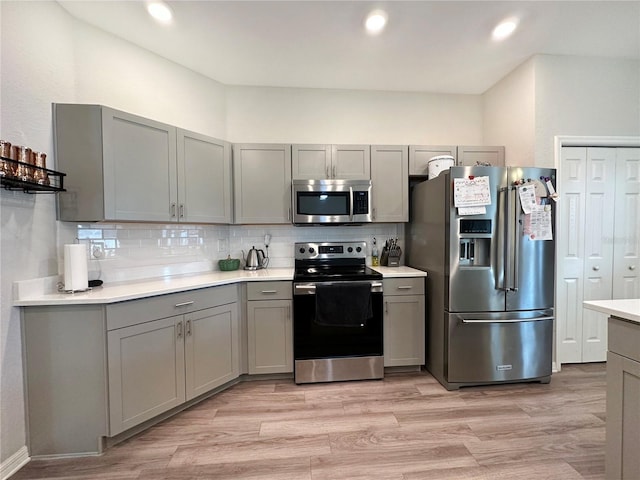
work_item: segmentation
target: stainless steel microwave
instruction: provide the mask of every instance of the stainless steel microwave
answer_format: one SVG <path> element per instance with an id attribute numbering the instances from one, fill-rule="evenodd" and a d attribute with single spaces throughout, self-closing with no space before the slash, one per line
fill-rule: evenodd
<path id="1" fill-rule="evenodd" d="M 371 180 L 348 180 L 323 179 L 319 180 L 292 180 L 293 224 L 332 224 L 367 223 L 372 221 L 371 208 Z"/>

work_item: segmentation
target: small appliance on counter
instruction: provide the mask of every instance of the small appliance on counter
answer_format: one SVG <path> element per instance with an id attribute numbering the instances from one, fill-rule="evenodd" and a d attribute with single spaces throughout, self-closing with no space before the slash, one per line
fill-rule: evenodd
<path id="1" fill-rule="evenodd" d="M 257 249 L 253 245 L 246 255 L 243 250 L 242 252 L 245 263 L 244 270 L 256 270 L 266 268 L 268 264 L 268 259 L 262 249 Z"/>

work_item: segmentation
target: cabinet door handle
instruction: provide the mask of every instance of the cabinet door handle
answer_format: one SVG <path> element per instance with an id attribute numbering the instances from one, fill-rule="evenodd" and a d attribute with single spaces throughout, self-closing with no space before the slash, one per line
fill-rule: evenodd
<path id="1" fill-rule="evenodd" d="M 330 178 L 331 178 L 330 173 L 330 167 L 328 166 L 326 166 L 325 171 L 325 175 L 327 179 Z"/>
<path id="2" fill-rule="evenodd" d="M 385 313 L 389 314 L 388 313 L 388 301 L 386 301 L 385 304 Z"/>
<path id="3" fill-rule="evenodd" d="M 184 204 L 181 204 L 179 208 L 179 214 L 180 218 L 183 218 L 184 216 L 184 211 L 185 209 Z"/>
<path id="4" fill-rule="evenodd" d="M 172 203 L 170 206 L 170 214 L 171 218 L 175 217 L 176 215 L 176 203 Z"/>
<path id="5" fill-rule="evenodd" d="M 376 209 L 374 206 L 373 210 L 373 214 L 372 217 L 375 221 L 376 217 Z"/>
<path id="6" fill-rule="evenodd" d="M 182 338 L 183 334 L 183 324 L 181 320 L 177 325 L 177 337 L 178 339 Z"/>
<path id="7" fill-rule="evenodd" d="M 291 315 L 290 311 L 291 307 L 289 306 L 287 306 L 286 309 L 286 318 L 288 321 L 291 317 Z"/>
<path id="8" fill-rule="evenodd" d="M 335 178 L 336 178 L 336 170 L 337 170 L 335 165 L 333 166 L 333 170 L 332 177 Z"/>
<path id="9" fill-rule="evenodd" d="M 194 304 L 194 301 L 186 301 L 188 302 L 184 302 L 175 304 L 175 307 L 179 307 L 186 306 Z"/>
<path id="10" fill-rule="evenodd" d="M 187 320 L 186 323 L 186 334 L 187 336 L 191 336 L 192 333 L 191 328 L 191 320 Z"/>

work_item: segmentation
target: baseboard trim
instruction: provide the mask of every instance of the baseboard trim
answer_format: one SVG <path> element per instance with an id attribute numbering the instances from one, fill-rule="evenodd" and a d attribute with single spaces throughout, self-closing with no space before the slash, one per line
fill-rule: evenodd
<path id="1" fill-rule="evenodd" d="M 0 480 L 6 480 L 28 463 L 30 459 L 28 450 L 26 446 L 23 446 L 15 453 L 10 457 L 0 464 Z"/>

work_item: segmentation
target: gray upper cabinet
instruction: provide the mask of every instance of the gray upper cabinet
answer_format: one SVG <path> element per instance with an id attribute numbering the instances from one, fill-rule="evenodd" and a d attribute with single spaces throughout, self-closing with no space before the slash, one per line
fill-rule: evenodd
<path id="1" fill-rule="evenodd" d="M 457 149 L 456 165 L 461 166 L 473 166 L 478 163 L 483 164 L 487 163 L 493 166 L 505 166 L 505 148 L 502 146 L 458 146 Z"/>
<path id="2" fill-rule="evenodd" d="M 446 145 L 428 146 L 424 145 L 413 145 L 409 147 L 409 174 L 419 176 L 428 176 L 428 164 L 431 158 L 442 155 L 450 155 L 456 158 L 456 145 Z"/>
<path id="3" fill-rule="evenodd" d="M 240 224 L 280 224 L 291 223 L 291 146 L 283 144 L 233 144 L 234 195 L 235 223 Z"/>
<path id="4" fill-rule="evenodd" d="M 98 105 L 54 104 L 54 117 L 56 161 L 60 169 L 66 172 L 65 185 L 67 191 L 58 196 L 58 219 L 65 221 L 100 221 L 104 220 L 223 223 L 231 223 L 231 165 L 230 146 L 225 142 L 182 130 L 166 124 Z"/>
<path id="5" fill-rule="evenodd" d="M 177 134 L 178 211 L 179 221 L 198 223 L 232 223 L 231 147 L 229 143 L 196 133 L 178 129 Z"/>
<path id="6" fill-rule="evenodd" d="M 371 146 L 371 169 L 372 191 L 372 213 L 374 222 L 408 222 L 409 202 L 408 185 L 408 146 Z"/>
<path id="7" fill-rule="evenodd" d="M 308 145 L 292 145 L 292 171 L 294 179 L 367 179 L 371 178 L 370 154 L 370 145 L 332 145 L 310 144 Z"/>
<path id="8" fill-rule="evenodd" d="M 424 145 L 413 145 L 409 147 L 409 174 L 416 176 L 428 176 L 428 164 L 432 157 L 443 155 L 450 155 L 454 157 L 456 166 L 473 166 L 478 163 L 488 163 L 494 166 L 505 166 L 505 148 L 502 146 L 472 146 L 438 145 L 434 146 Z"/>

